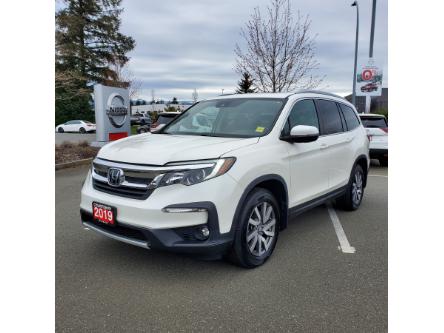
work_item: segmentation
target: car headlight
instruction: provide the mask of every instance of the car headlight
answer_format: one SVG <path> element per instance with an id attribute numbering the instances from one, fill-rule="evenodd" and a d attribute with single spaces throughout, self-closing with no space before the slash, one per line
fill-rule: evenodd
<path id="1" fill-rule="evenodd" d="M 180 184 L 188 186 L 196 184 L 216 177 L 225 174 L 233 165 L 236 159 L 233 156 L 228 158 L 224 158 L 213 160 L 174 163 L 170 163 L 165 166 L 170 167 L 174 167 L 174 170 L 156 176 L 148 186 L 149 189 L 154 189 L 159 187 L 172 185 L 175 184 Z"/>

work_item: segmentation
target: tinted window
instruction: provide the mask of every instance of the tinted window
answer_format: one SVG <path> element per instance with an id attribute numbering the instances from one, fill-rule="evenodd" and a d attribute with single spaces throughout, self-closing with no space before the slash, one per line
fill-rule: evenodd
<path id="1" fill-rule="evenodd" d="M 315 106 L 313 100 L 307 100 L 303 100 L 296 103 L 293 107 L 287 120 L 287 122 L 284 128 L 284 135 L 289 135 L 291 128 L 298 125 L 304 125 L 313 126 L 319 129 L 319 124 Z"/>
<path id="2" fill-rule="evenodd" d="M 362 118 L 361 116 L 361 120 L 365 128 L 386 128 L 387 126 L 387 124 L 385 118 L 379 117 L 367 117 L 363 116 Z"/>
<path id="3" fill-rule="evenodd" d="M 342 104 L 340 104 L 347 126 L 348 131 L 349 130 L 352 130 L 358 127 L 359 125 L 359 121 L 356 114 L 355 113 L 352 108 L 346 105 Z"/>
<path id="4" fill-rule="evenodd" d="M 321 125 L 321 134 L 326 135 L 343 132 L 342 121 L 337 107 L 335 102 L 331 101 L 323 100 L 316 100 L 316 105 Z"/>

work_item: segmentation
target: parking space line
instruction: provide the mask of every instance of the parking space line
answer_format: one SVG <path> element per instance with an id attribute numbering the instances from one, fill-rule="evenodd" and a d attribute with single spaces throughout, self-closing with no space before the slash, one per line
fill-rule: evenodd
<path id="1" fill-rule="evenodd" d="M 369 177 L 375 177 L 388 178 L 388 176 L 382 175 L 368 174 Z"/>
<path id="2" fill-rule="evenodd" d="M 347 238 L 339 219 L 334 209 L 329 202 L 327 205 L 328 212 L 336 233 L 337 237 L 339 241 L 341 251 L 344 253 L 355 253 L 355 248 L 351 246 Z"/>

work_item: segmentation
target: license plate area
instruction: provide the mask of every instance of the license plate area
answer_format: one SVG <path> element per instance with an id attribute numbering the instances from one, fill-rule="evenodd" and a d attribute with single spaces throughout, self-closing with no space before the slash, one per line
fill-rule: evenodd
<path id="1" fill-rule="evenodd" d="M 97 221 L 104 224 L 112 226 L 115 226 L 116 222 L 115 223 L 116 212 L 117 212 L 116 208 L 108 205 L 102 204 L 97 202 L 93 202 L 92 204 L 93 212 L 93 217 L 94 221 Z"/>

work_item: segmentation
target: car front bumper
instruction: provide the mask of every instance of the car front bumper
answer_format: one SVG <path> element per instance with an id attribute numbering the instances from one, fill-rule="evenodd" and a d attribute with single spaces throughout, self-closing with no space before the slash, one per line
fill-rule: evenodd
<path id="1" fill-rule="evenodd" d="M 207 202 L 199 202 L 201 203 L 185 204 L 180 206 L 187 207 L 193 206 L 207 209 L 208 213 L 208 219 L 205 224 L 194 226 L 177 228 L 161 229 L 149 229 L 128 225 L 117 220 L 115 226 L 109 226 L 94 220 L 91 213 L 81 209 L 80 211 L 82 224 L 85 229 L 92 230 L 107 237 L 140 247 L 148 249 L 153 249 L 162 250 L 179 253 L 191 254 L 210 259 L 216 259 L 221 257 L 231 246 L 233 239 L 233 233 L 220 234 L 219 228 L 217 211 L 213 203 Z M 200 240 L 196 235 L 199 229 L 205 225 L 210 231 L 208 239 L 204 240 Z"/>
<path id="2" fill-rule="evenodd" d="M 195 253 L 211 255 L 223 253 L 231 244 L 233 237 L 231 228 L 235 210 L 242 194 L 241 190 L 236 181 L 227 174 L 192 186 L 176 185 L 156 188 L 147 199 L 139 200 L 106 193 L 95 189 L 92 184 L 91 173 L 89 172 L 82 189 L 80 207 L 81 219 L 83 226 L 112 238 L 141 247 L 161 249 L 185 253 Z M 116 227 L 108 226 L 92 219 L 92 205 L 93 201 L 117 208 Z M 195 230 L 204 226 L 208 227 L 210 232 L 208 240 L 200 240 L 194 237 Z"/>

